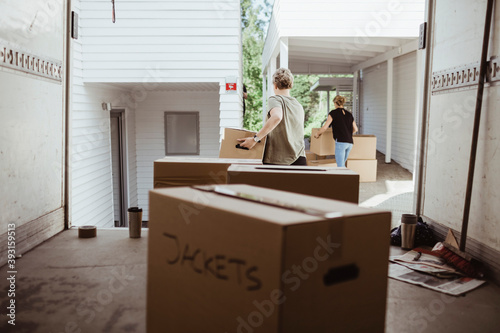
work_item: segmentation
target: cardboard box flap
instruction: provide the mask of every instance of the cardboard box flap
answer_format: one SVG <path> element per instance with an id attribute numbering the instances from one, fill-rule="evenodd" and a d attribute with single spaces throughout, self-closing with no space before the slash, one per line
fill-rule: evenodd
<path id="1" fill-rule="evenodd" d="M 152 193 L 175 198 L 190 203 L 195 204 L 199 211 L 208 206 L 219 210 L 228 211 L 239 215 L 250 216 L 256 219 L 285 226 L 322 221 L 326 219 L 315 216 L 291 210 L 267 205 L 214 193 L 202 191 L 189 187 L 179 187 L 151 190 Z M 330 212 L 342 212 L 342 218 L 376 213 L 384 211 L 368 208 L 363 208 L 351 203 L 344 202 L 288 192 L 247 185 L 236 185 L 221 185 L 221 188 L 226 188 L 258 197 L 271 198 L 277 198 L 281 201 L 286 203 L 308 207 L 319 210 L 326 210 Z"/>
<path id="2" fill-rule="evenodd" d="M 246 159 L 224 158 L 219 158 L 197 157 L 174 157 L 166 156 L 166 157 L 153 161 L 156 163 L 160 163 L 164 162 L 171 163 L 200 163 L 221 164 L 247 164 L 262 165 L 262 161 L 258 159 Z"/>

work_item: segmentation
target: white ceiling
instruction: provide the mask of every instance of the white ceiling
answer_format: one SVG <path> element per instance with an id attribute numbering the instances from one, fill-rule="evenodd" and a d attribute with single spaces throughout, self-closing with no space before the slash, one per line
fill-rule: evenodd
<path id="1" fill-rule="evenodd" d="M 380 37 L 372 37 L 364 39 L 360 38 L 344 37 L 288 37 L 289 67 L 293 73 L 312 74 L 345 73 L 352 73 L 351 67 L 383 54 L 393 49 L 398 48 L 415 39 Z"/>

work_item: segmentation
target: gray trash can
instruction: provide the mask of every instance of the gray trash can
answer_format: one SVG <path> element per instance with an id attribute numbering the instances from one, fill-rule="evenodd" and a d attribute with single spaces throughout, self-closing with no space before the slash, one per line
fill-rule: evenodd
<path id="1" fill-rule="evenodd" d="M 128 210 L 129 233 L 129 238 L 140 238 L 141 236 L 142 218 L 142 209 L 137 207 L 130 207 Z"/>

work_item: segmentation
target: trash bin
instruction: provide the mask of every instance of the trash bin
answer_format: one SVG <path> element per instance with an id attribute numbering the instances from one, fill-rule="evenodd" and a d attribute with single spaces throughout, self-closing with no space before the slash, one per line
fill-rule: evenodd
<path id="1" fill-rule="evenodd" d="M 128 210 L 129 232 L 129 237 L 132 238 L 140 238 L 141 236 L 142 218 L 142 209 L 137 207 L 130 207 Z"/>

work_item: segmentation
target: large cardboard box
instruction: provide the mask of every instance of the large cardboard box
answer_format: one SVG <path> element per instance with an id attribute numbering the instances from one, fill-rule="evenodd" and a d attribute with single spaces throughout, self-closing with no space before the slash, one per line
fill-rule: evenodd
<path id="1" fill-rule="evenodd" d="M 360 182 L 376 182 L 377 176 L 377 160 L 349 160 L 348 158 L 346 166 L 347 168 L 354 171 L 360 175 Z"/>
<path id="2" fill-rule="evenodd" d="M 339 168 L 325 167 L 321 165 L 316 167 L 278 166 L 264 165 L 260 166 L 244 165 L 233 165 L 229 167 L 227 180 L 229 184 L 246 184 L 310 195 L 331 199 L 345 201 L 358 204 L 359 196 L 359 175 L 351 170 L 344 168 Z"/>
<path id="3" fill-rule="evenodd" d="M 251 164 L 256 165 L 263 164 L 261 160 L 226 159 L 216 158 L 179 157 L 178 157 L 167 157 L 154 161 L 154 180 L 153 184 L 154 188 L 211 184 L 227 184 L 227 170 L 231 164 Z"/>
<path id="4" fill-rule="evenodd" d="M 147 332 L 203 333 L 240 332 L 270 333 L 287 332 L 384 332 L 389 248 L 388 233 L 392 213 L 364 208 L 349 203 L 244 185 L 225 185 L 223 189 L 237 191 L 243 196 L 267 201 L 278 198 L 283 203 L 293 207 L 332 211 L 331 217 L 316 216 L 296 211 L 186 187 L 151 190 L 150 195 L 150 223 L 148 246 L 147 300 Z"/>
<path id="5" fill-rule="evenodd" d="M 314 136 L 319 130 L 319 128 L 313 128 L 312 131 L 310 141 L 310 151 L 316 154 L 321 156 L 330 155 L 335 155 L 335 143 L 332 132 L 332 128 L 328 128 L 317 140 Z"/>
<path id="6" fill-rule="evenodd" d="M 260 143 L 258 143 L 250 150 L 241 149 L 236 147 L 239 143 L 237 139 L 248 137 L 252 137 L 257 133 L 241 129 L 228 128 L 224 128 L 224 132 L 221 144 L 219 155 L 220 158 L 243 159 L 257 159 L 262 160 L 264 153 L 265 145 L 267 137 L 263 138 Z"/>
<path id="7" fill-rule="evenodd" d="M 371 160 L 376 159 L 376 136 L 372 135 L 353 135 L 353 143 L 354 141 L 353 147 L 350 152 L 348 159 L 352 160 L 356 159 L 363 160 Z"/>

